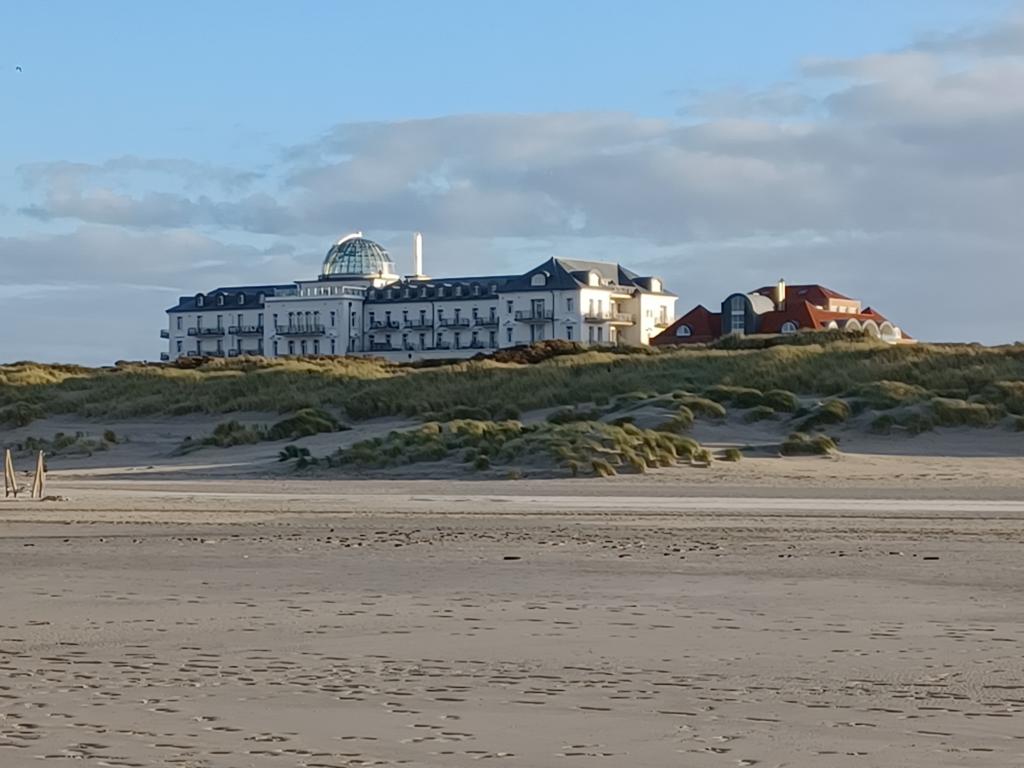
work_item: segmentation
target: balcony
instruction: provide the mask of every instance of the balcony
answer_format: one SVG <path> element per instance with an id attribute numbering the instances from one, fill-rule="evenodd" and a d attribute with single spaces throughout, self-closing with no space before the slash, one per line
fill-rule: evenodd
<path id="1" fill-rule="evenodd" d="M 229 334 L 242 336 L 249 335 L 257 335 L 262 336 L 265 328 L 261 325 L 233 325 L 228 328 Z"/>
<path id="2" fill-rule="evenodd" d="M 369 347 L 370 351 L 380 351 L 395 352 L 400 351 L 400 348 L 388 342 L 370 342 Z"/>
<path id="3" fill-rule="evenodd" d="M 433 328 L 433 321 L 428 318 L 407 320 L 403 324 L 406 329 L 419 330 L 428 330 Z"/>
<path id="4" fill-rule="evenodd" d="M 439 318 L 437 322 L 440 327 L 451 328 L 468 328 L 470 325 L 470 320 L 467 318 Z"/>
<path id="5" fill-rule="evenodd" d="M 225 332 L 224 327 L 214 327 L 210 328 L 198 327 L 189 327 L 186 334 L 193 337 L 216 336 L 223 336 Z"/>
<path id="6" fill-rule="evenodd" d="M 516 321 L 531 323 L 548 322 L 553 320 L 553 310 L 536 309 L 534 310 L 517 310 L 514 315 Z"/>
<path id="7" fill-rule="evenodd" d="M 609 323 L 617 325 L 633 325 L 635 322 L 634 316 L 628 313 L 610 312 L 586 312 L 584 315 L 584 321 L 590 323 Z"/>
<path id="8" fill-rule="evenodd" d="M 665 318 L 659 318 L 654 322 L 654 326 L 658 328 L 666 328 L 670 326 L 673 321 L 669 319 Z"/>
<path id="9" fill-rule="evenodd" d="M 401 327 L 397 321 L 389 320 L 375 320 L 370 322 L 370 329 L 375 330 L 397 330 Z"/>
<path id="10" fill-rule="evenodd" d="M 488 326 L 495 327 L 499 325 L 499 321 L 496 315 L 489 317 L 478 317 L 474 319 L 474 325 L 478 327 L 486 327 Z"/>
<path id="11" fill-rule="evenodd" d="M 283 336 L 321 336 L 325 334 L 325 326 L 321 324 L 314 324 L 299 324 L 275 325 L 275 334 Z"/>
<path id="12" fill-rule="evenodd" d="M 161 353 L 160 354 L 160 360 L 165 362 L 170 360 L 170 356 L 168 352 L 163 352 Z"/>
<path id="13" fill-rule="evenodd" d="M 164 339 L 168 339 L 170 338 L 170 334 L 168 329 L 164 329 L 160 330 L 160 338 Z"/>

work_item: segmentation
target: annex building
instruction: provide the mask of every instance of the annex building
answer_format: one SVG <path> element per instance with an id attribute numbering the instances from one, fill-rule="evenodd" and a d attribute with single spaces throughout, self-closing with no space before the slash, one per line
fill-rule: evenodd
<path id="1" fill-rule="evenodd" d="M 160 332 L 169 345 L 160 359 L 169 360 L 192 356 L 235 356 L 370 355 L 400 361 L 434 358 L 470 357 L 479 353 L 553 338 L 598 345 L 615 344 L 643 345 L 673 322 L 676 298 L 657 277 L 638 275 L 616 263 L 552 258 L 523 274 L 433 278 L 423 274 L 422 236 L 414 235 L 410 274 L 400 277 L 389 253 L 380 245 L 357 232 L 341 238 L 329 249 L 318 277 L 289 284 L 224 287 L 183 297 L 167 311 L 168 327 Z"/>
<path id="2" fill-rule="evenodd" d="M 716 312 L 698 304 L 649 341 L 655 346 L 709 342 L 729 334 L 789 334 L 805 330 L 844 330 L 852 332 L 865 332 L 888 343 L 913 343 L 914 339 L 906 334 L 902 329 L 871 307 L 863 307 L 861 302 L 818 284 L 788 285 L 780 279 L 776 285 L 762 287 L 748 293 L 734 293 L 725 298 Z"/>

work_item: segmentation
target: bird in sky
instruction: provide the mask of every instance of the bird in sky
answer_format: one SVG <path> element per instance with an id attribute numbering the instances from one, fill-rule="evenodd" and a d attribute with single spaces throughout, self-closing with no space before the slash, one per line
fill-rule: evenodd
<path id="1" fill-rule="evenodd" d="M 21 72 L 23 71 L 21 66 L 16 66 L 15 68 L 17 72 Z"/>

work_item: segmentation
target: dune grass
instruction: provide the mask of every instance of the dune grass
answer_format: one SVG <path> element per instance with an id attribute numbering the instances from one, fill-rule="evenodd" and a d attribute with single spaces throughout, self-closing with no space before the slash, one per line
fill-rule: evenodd
<path id="1" fill-rule="evenodd" d="M 750 349 L 719 349 L 704 347 L 636 352 L 575 350 L 527 364 L 486 359 L 457 362 L 430 367 L 402 366 L 361 358 L 266 359 L 244 358 L 209 360 L 193 368 L 129 363 L 102 369 L 17 363 L 0 367 L 0 420 L 23 424 L 50 414 L 73 414 L 92 418 L 121 419 L 143 416 L 266 411 L 289 413 L 308 407 L 338 409 L 354 419 L 394 415 L 418 416 L 429 412 L 446 413 L 457 407 L 481 408 L 492 415 L 507 407 L 520 411 L 586 402 L 616 402 L 628 393 L 662 395 L 681 390 L 704 393 L 705 398 L 746 408 L 764 404 L 765 394 L 774 390 L 832 398 L 885 381 L 928 391 L 928 398 L 962 392 L 960 399 L 1013 405 L 1013 412 L 1024 412 L 1024 346 L 924 345 L 890 346 L 861 339 L 814 343 L 806 338 L 797 343 Z"/>
<path id="2" fill-rule="evenodd" d="M 809 435 L 802 432 L 797 432 L 788 436 L 786 440 L 780 445 L 780 453 L 784 456 L 796 456 L 829 455 L 836 452 L 838 448 L 834 439 L 824 434 Z"/>
<path id="3" fill-rule="evenodd" d="M 530 467 L 543 471 L 559 468 L 575 475 L 611 476 L 621 471 L 644 472 L 651 468 L 670 465 L 699 456 L 702 450 L 696 442 L 686 437 L 628 425 L 617 426 L 595 421 L 546 422 L 529 427 L 517 421 L 457 420 L 446 423 L 428 423 L 417 429 L 391 432 L 387 436 L 362 441 L 322 459 L 314 459 L 310 463 L 328 467 L 349 466 L 367 469 L 381 469 L 449 459 L 458 460 L 469 470 L 481 471 L 500 466 Z"/>

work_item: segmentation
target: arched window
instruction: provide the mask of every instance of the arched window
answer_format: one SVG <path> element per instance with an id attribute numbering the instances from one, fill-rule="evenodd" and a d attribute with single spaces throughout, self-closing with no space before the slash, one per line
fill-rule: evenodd
<path id="1" fill-rule="evenodd" d="M 531 286 L 545 286 L 547 281 L 547 277 L 545 273 L 539 272 L 531 276 Z"/>
<path id="2" fill-rule="evenodd" d="M 676 330 L 677 337 L 690 337 L 692 334 L 692 328 L 685 324 L 681 324 Z"/>
<path id="3" fill-rule="evenodd" d="M 217 305 L 219 306 L 223 306 L 225 302 L 224 301 L 224 295 L 222 294 L 218 294 L 217 299 Z"/>
<path id="4" fill-rule="evenodd" d="M 243 305 L 245 302 L 245 295 L 244 293 L 240 293 L 239 295 L 238 293 L 237 301 L 239 305 Z"/>
<path id="5" fill-rule="evenodd" d="M 200 307 L 204 306 L 205 298 L 202 294 L 196 294 L 195 300 L 196 306 Z"/>
<path id="6" fill-rule="evenodd" d="M 781 329 L 782 334 L 791 334 L 796 332 L 798 328 L 797 323 L 793 321 L 787 321 L 782 324 Z"/>

